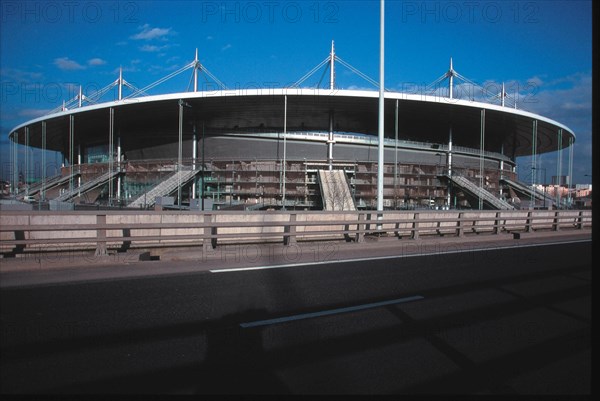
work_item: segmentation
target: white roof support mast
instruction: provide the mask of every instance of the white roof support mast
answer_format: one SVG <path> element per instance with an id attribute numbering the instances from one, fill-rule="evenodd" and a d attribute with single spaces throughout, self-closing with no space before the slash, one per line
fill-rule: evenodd
<path id="1" fill-rule="evenodd" d="M 455 70 L 454 72 L 453 67 L 452 57 L 451 56 L 450 61 L 449 72 L 448 70 L 447 75 L 449 78 L 449 98 L 452 99 L 453 99 L 453 78 L 455 74 Z"/>
<path id="2" fill-rule="evenodd" d="M 198 71 L 200 67 L 200 64 L 198 58 L 198 50 L 197 47 L 195 52 L 194 67 L 194 92 L 197 92 L 198 90 Z"/>
<path id="3" fill-rule="evenodd" d="M 122 99 L 122 90 L 123 84 L 122 71 L 122 67 L 119 68 L 118 88 L 118 100 L 121 101 Z"/>
<path id="4" fill-rule="evenodd" d="M 331 44 L 330 63 L 330 90 L 334 91 L 335 87 L 335 56 L 334 43 L 333 39 Z"/>

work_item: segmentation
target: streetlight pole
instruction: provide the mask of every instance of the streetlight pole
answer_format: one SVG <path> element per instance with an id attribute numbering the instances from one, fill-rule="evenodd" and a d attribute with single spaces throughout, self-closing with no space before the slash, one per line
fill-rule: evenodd
<path id="1" fill-rule="evenodd" d="M 384 103 L 384 63 L 385 59 L 384 52 L 385 25 L 384 27 L 385 17 L 385 4 L 384 0 L 380 0 L 380 54 L 379 95 L 379 109 L 378 150 L 378 162 L 377 185 L 377 202 L 378 220 L 384 219 L 382 213 L 384 204 L 383 200 L 384 188 Z M 382 224 L 377 224 L 377 229 L 382 230 Z"/>

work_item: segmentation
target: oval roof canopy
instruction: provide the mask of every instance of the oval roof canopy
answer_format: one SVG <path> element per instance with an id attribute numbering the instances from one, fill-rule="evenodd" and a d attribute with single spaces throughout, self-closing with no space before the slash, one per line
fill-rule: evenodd
<path id="1" fill-rule="evenodd" d="M 109 143 L 109 109 L 114 108 L 114 132 L 119 134 L 124 148 L 134 149 L 151 138 L 166 143 L 177 141 L 179 121 L 179 99 L 183 99 L 190 107 L 184 107 L 184 134 L 191 134 L 193 125 L 204 126 L 208 134 L 229 133 L 282 132 L 284 121 L 284 96 L 287 95 L 287 131 L 329 131 L 330 114 L 334 122 L 334 131 L 378 135 L 378 92 L 371 91 L 306 89 L 255 89 L 251 90 L 228 90 L 209 92 L 188 92 L 133 98 L 81 107 L 48 115 L 25 122 L 11 130 L 11 140 L 15 140 L 14 134 L 18 133 L 18 143 L 25 144 L 25 127 L 29 129 L 29 145 L 42 148 L 42 122 L 46 123 L 46 149 L 64 151 L 69 148 L 69 120 L 73 115 L 75 142 L 87 146 Z M 450 126 L 453 133 L 453 144 L 476 149 L 480 148 L 481 111 L 485 110 L 485 150 L 502 153 L 512 158 L 531 155 L 534 121 L 537 121 L 537 154 L 559 150 L 559 137 L 561 148 L 566 148 L 575 135 L 568 127 L 545 117 L 521 110 L 479 102 L 392 92 L 385 92 L 385 136 L 395 138 L 395 110 L 398 103 L 398 130 L 400 139 L 437 143 L 447 143 Z"/>

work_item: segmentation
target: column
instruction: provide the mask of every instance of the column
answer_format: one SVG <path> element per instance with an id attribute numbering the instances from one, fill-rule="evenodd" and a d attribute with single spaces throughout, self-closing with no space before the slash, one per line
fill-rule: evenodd
<path id="1" fill-rule="evenodd" d="M 485 138 L 485 109 L 481 109 L 481 119 L 480 142 L 480 167 L 479 172 L 480 176 L 479 185 L 481 191 L 483 189 L 484 175 L 484 168 L 485 160 L 484 156 Z M 479 210 L 483 210 L 483 200 L 480 191 L 478 195 L 479 200 L 478 205 Z"/>
<path id="2" fill-rule="evenodd" d="M 557 137 L 558 139 L 558 143 L 557 166 L 557 173 L 556 192 L 557 208 L 561 207 L 560 199 L 561 200 L 561 183 L 562 161 L 562 129 L 559 129 Z"/>
<path id="3" fill-rule="evenodd" d="M 533 123 L 532 134 L 532 155 L 531 170 L 532 168 L 531 177 L 531 184 L 532 190 L 530 196 L 530 209 L 534 205 L 534 201 L 533 192 L 535 187 L 536 181 L 537 155 L 537 131 L 538 121 L 534 119 Z"/>
<path id="4" fill-rule="evenodd" d="M 30 165 L 29 150 L 30 152 L 29 141 L 29 127 L 27 126 L 24 128 L 25 132 L 25 172 L 24 177 L 25 183 L 24 181 L 25 187 L 25 196 L 29 196 L 29 181 Z"/>
<path id="5" fill-rule="evenodd" d="M 73 176 L 74 172 L 74 116 L 70 114 L 69 119 L 69 163 L 70 167 L 69 172 L 70 170 L 69 185 L 69 192 L 73 192 L 74 188 Z"/>
<path id="6" fill-rule="evenodd" d="M 40 193 L 40 200 L 43 201 L 45 200 L 45 196 L 46 176 L 47 175 L 46 168 L 46 122 L 42 120 L 41 125 L 41 129 L 42 151 L 42 185 Z"/>

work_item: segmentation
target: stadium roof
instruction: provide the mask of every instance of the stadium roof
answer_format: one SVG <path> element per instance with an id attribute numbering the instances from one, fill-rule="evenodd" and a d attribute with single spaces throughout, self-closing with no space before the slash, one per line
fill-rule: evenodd
<path id="1" fill-rule="evenodd" d="M 137 97 L 89 105 L 57 112 L 25 122 L 11 130 L 11 139 L 15 141 L 13 134 L 18 133 L 18 143 L 25 144 L 25 127 L 29 130 L 29 146 L 42 147 L 42 122 L 46 122 L 46 149 L 63 151 L 69 147 L 69 116 L 73 116 L 75 142 L 88 145 L 108 143 L 109 131 L 109 109 L 115 109 L 115 133 L 119 132 L 123 147 L 132 149 L 150 137 L 161 137 L 168 141 L 177 137 L 179 118 L 179 99 L 184 100 L 190 107 L 184 107 L 184 135 L 191 135 L 193 125 L 205 127 L 207 134 L 226 133 L 283 132 L 284 119 L 284 97 L 287 96 L 287 131 L 329 130 L 330 114 L 333 113 L 334 131 L 378 135 L 378 91 L 292 88 L 247 89 L 186 92 Z M 563 124 L 542 116 L 518 109 L 469 100 L 393 92 L 385 92 L 385 137 L 395 138 L 395 110 L 398 103 L 398 130 L 400 139 L 447 144 L 449 128 L 452 126 L 454 144 L 478 149 L 480 145 L 481 123 L 481 111 L 485 109 L 485 150 L 503 153 L 510 157 L 532 155 L 533 122 L 537 120 L 537 154 L 558 150 L 560 129 L 562 133 L 560 148 L 568 148 L 570 138 L 576 139 L 574 132 Z"/>

